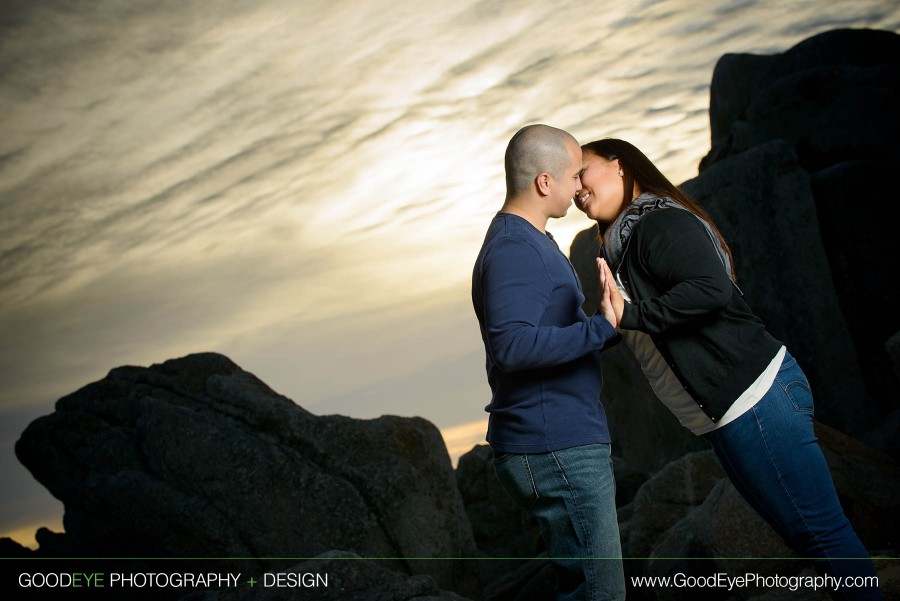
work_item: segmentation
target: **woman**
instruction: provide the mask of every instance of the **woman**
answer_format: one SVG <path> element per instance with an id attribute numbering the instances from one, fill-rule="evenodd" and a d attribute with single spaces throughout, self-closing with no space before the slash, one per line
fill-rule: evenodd
<path id="1" fill-rule="evenodd" d="M 782 344 L 766 332 L 763 323 L 752 313 L 735 282 L 731 250 L 708 215 L 696 202 L 669 182 L 642 152 L 624 140 L 606 139 L 583 145 L 582 189 L 575 204 L 601 227 L 604 259 L 598 260 L 602 292 L 615 306 L 617 325 L 656 393 L 685 427 L 709 441 L 730 480 L 743 497 L 801 557 L 816 557 L 820 568 L 836 577 L 875 576 L 873 564 L 842 510 L 829 471 L 813 432 L 813 402 L 806 376 Z M 877 586 L 839 589 L 839 599 L 882 599 Z"/>

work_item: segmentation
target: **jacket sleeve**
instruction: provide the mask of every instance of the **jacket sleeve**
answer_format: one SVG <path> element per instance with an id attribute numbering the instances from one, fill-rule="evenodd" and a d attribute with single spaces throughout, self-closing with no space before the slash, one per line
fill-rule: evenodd
<path id="1" fill-rule="evenodd" d="M 702 222 L 690 212 L 676 208 L 657 211 L 644 217 L 635 228 L 628 250 L 629 260 L 638 261 L 649 275 L 657 289 L 663 291 L 659 296 L 638 300 L 631 304 L 627 303 L 619 327 L 654 334 L 693 323 L 724 307 L 731 299 L 734 288 L 714 245 Z"/>
<path id="2" fill-rule="evenodd" d="M 498 242 L 484 260 L 483 272 L 485 325 L 488 348 L 496 365 L 503 371 L 508 372 L 556 366 L 572 361 L 594 351 L 601 350 L 608 341 L 617 338 L 616 331 L 606 319 L 599 315 L 584 319 L 563 327 L 542 325 L 542 318 L 551 300 L 554 284 L 538 251 L 522 240 L 506 239 Z"/>

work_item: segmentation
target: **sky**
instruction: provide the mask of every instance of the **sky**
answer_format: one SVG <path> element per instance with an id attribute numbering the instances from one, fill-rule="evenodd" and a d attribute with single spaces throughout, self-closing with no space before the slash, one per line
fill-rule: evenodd
<path id="1" fill-rule="evenodd" d="M 676 184 L 696 175 L 698 162 L 709 150 L 709 85 L 716 62 L 724 53 L 776 54 L 821 31 L 842 27 L 900 30 L 900 4 L 892 0 L 654 0 L 627 2 L 508 0 L 204 0 L 4 0 L 0 12 L 0 478 L 0 534 L 34 547 L 33 532 L 41 525 L 60 532 L 63 508 L 16 460 L 12 446 L 31 420 L 52 412 L 55 401 L 124 364 L 145 366 L 197 352 L 219 351 L 312 413 L 371 418 L 386 414 L 425 417 L 440 427 L 453 459 L 483 441 L 489 392 L 484 375 L 484 353 L 470 299 L 471 268 L 488 224 L 504 200 L 503 153 L 510 136 L 525 124 L 541 122 L 568 130 L 581 142 L 612 136 L 636 143 Z M 575 208 L 548 227 L 564 250 L 589 223 Z"/>

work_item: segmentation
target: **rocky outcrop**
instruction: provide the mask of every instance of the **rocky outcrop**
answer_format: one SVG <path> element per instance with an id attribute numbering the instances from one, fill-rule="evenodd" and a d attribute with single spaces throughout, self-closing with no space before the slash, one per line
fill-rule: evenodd
<path id="1" fill-rule="evenodd" d="M 366 557 L 394 558 L 385 566 L 411 574 L 431 576 L 440 587 L 464 592 L 478 588 L 466 561 L 417 561 L 412 558 L 464 558 L 475 554 L 471 529 L 456 487 L 450 460 L 438 429 L 423 419 L 385 416 L 374 420 L 359 420 L 338 416 L 316 416 L 300 408 L 221 355 L 201 353 L 147 368 L 127 367 L 112 370 L 107 377 L 59 400 L 55 412 L 30 424 L 15 447 L 20 460 L 65 506 L 65 534 L 53 543 L 60 554 L 109 557 L 314 557 L 336 548 Z"/>
<path id="2" fill-rule="evenodd" d="M 810 561 L 800 561 L 763 519 L 747 505 L 723 473 L 711 451 L 687 454 L 653 476 L 639 491 L 633 503 L 620 510 L 624 555 L 636 559 L 625 563 L 631 574 L 653 576 L 729 574 L 794 575 L 810 567 Z M 900 469 L 887 455 L 821 423 L 816 423 L 816 434 L 833 477 L 840 501 L 857 534 L 872 554 L 894 557 L 900 544 L 900 529 L 890 517 L 900 510 Z M 655 596 L 647 591 L 634 590 L 631 599 L 693 599 L 697 591 L 670 589 Z M 889 568 L 889 563 L 875 567 Z"/>
<path id="3" fill-rule="evenodd" d="M 634 587 L 630 576 L 709 576 L 714 573 L 793 576 L 811 568 L 811 561 L 798 559 L 763 519 L 748 506 L 728 480 L 711 450 L 688 453 L 657 472 L 641 486 L 631 502 L 618 508 L 629 599 L 639 600 L 692 600 L 698 598 L 698 588 L 667 589 Z M 842 506 L 860 538 L 874 556 L 896 557 L 900 542 L 900 528 L 891 517 L 900 512 L 900 469 L 890 457 L 824 424 L 815 423 L 816 434 L 831 471 Z M 469 464 L 489 465 L 489 448 L 479 446 L 468 456 L 463 496 L 474 525 L 488 529 L 476 538 L 482 541 L 488 532 L 508 535 L 523 524 L 523 518 L 499 496 L 495 502 L 509 511 L 487 512 L 484 506 L 470 502 L 471 497 L 484 498 L 483 488 L 499 486 L 498 481 L 491 482 L 486 471 Z M 520 563 L 515 571 L 496 569 L 486 581 L 484 600 L 551 599 L 556 576 L 548 562 L 534 559 Z M 753 587 L 740 597 L 769 595 L 777 599 L 778 592 Z M 890 575 L 895 562 L 875 562 L 880 574 Z M 711 600 L 721 591 L 709 589 Z M 883 584 L 884 591 L 898 591 L 896 586 L 889 589 Z M 492 516 L 498 521 L 491 524 L 486 517 Z"/>
<path id="4" fill-rule="evenodd" d="M 0 557 L 7 558 L 27 558 L 35 556 L 33 550 L 23 546 L 11 538 L 3 537 L 5 538 L 0 538 Z"/>
<path id="5" fill-rule="evenodd" d="M 875 187 L 897 168 L 900 154 L 893 143 L 900 131 L 893 100 L 900 95 L 900 36 L 891 32 L 838 30 L 813 37 L 779 56 L 726 55 L 717 65 L 711 89 L 712 149 L 702 163 L 700 175 L 682 186 L 708 209 L 735 253 L 738 283 L 752 308 L 798 360 L 809 377 L 816 401 L 816 429 L 843 507 L 865 545 L 874 552 L 896 557 L 900 533 L 893 525 L 900 493 L 900 475 L 895 459 L 900 451 L 899 343 L 900 255 L 889 214 L 890 192 Z M 614 454 L 631 468 L 652 475 L 629 504 L 619 509 L 625 556 L 653 559 L 626 561 L 626 573 L 637 575 L 798 572 L 810 565 L 801 561 L 776 562 L 733 558 L 792 557 L 792 552 L 742 500 L 708 452 L 693 452 L 706 446 L 681 428 L 654 397 L 629 351 L 621 345 L 603 354 L 604 401 L 614 438 Z M 586 291 L 586 311 L 596 304 L 597 227 L 577 235 L 570 256 Z M 718 591 L 636 589 L 628 591 L 631 599 L 677 599 L 716 598 Z M 888 597 L 897 591 L 895 565 L 875 562 Z M 757 591 L 755 599 L 779 599 L 779 591 Z M 820 595 L 806 591 L 803 598 L 818 599 Z"/>
<path id="6" fill-rule="evenodd" d="M 900 513 L 900 466 L 895 460 L 879 450 L 864 444 L 825 424 L 815 423 L 815 430 L 821 449 L 830 469 L 842 507 L 860 538 L 868 548 L 879 552 L 888 550 L 895 558 L 900 547 L 900 523 L 891 517 Z"/>
<path id="7" fill-rule="evenodd" d="M 774 139 L 782 139 L 796 149 L 804 169 L 811 173 L 842 162 L 858 160 L 881 160 L 898 154 L 888 146 L 900 135 L 900 123 L 896 118 L 896 92 L 900 83 L 900 36 L 890 31 L 838 29 L 813 36 L 783 53 L 766 56 L 743 54 L 726 54 L 718 61 L 713 73 L 710 94 L 710 121 L 712 148 L 700 165 L 701 171 L 719 161 Z"/>
<path id="8" fill-rule="evenodd" d="M 885 349 L 888 355 L 894 374 L 900 377 L 900 332 L 896 332 L 885 344 Z"/>
<path id="9" fill-rule="evenodd" d="M 839 302 L 819 227 L 818 214 L 809 176 L 800 165 L 792 147 L 782 140 L 774 140 L 710 166 L 701 176 L 684 183 L 682 187 L 707 209 L 726 238 L 734 254 L 738 283 L 748 302 L 772 334 L 784 343 L 803 368 L 813 388 L 818 419 L 858 435 L 868 432 L 877 422 L 877 411 L 868 393 L 860 368 L 860 359 Z"/>
<path id="10" fill-rule="evenodd" d="M 622 533 L 623 556 L 634 558 L 646 558 L 670 529 L 704 501 L 713 489 L 725 476 L 711 449 L 688 454 L 659 471 L 640 488 L 633 502 L 619 510 Z"/>
<path id="11" fill-rule="evenodd" d="M 773 140 L 780 140 L 794 152 L 796 167 L 807 174 L 817 230 L 792 237 L 785 230 L 773 250 L 784 258 L 810 247 L 821 247 L 815 252 L 827 261 L 830 279 L 818 279 L 803 291 L 808 298 L 823 294 L 834 297 L 842 315 L 840 325 L 850 337 L 855 361 L 844 364 L 841 373 L 847 380 L 860 380 L 867 395 L 838 398 L 845 390 L 835 393 L 830 404 L 848 403 L 861 415 L 849 424 L 827 411 L 821 418 L 859 437 L 900 405 L 900 386 L 884 350 L 885 342 L 900 329 L 900 318 L 895 309 L 900 303 L 900 250 L 894 242 L 893 220 L 884 218 L 892 192 L 878 188 L 885 174 L 895 172 L 900 161 L 900 153 L 895 142 L 900 134 L 900 121 L 896 117 L 896 99 L 900 90 L 900 37 L 895 32 L 868 30 L 835 30 L 807 39 L 784 53 L 765 57 L 740 54 L 724 55 L 717 64 L 712 79 L 710 113 L 712 148 L 701 164 L 701 181 L 712 168 L 727 160 L 734 161 Z M 729 241 L 736 235 L 763 236 L 779 219 L 770 209 L 788 199 L 756 195 L 766 219 L 735 222 L 722 228 Z M 821 365 L 842 363 L 833 342 L 824 348 L 807 338 L 797 338 L 793 346 Z M 720 209 L 742 203 L 708 187 Z M 820 395 L 831 394 L 831 385 L 818 377 L 811 378 Z M 806 267 L 809 263 L 793 259 L 788 267 Z M 802 313 L 784 312 L 790 315 L 814 316 L 814 310 Z M 769 264 L 762 263 L 768 278 L 774 273 Z M 741 275 L 749 280 L 754 277 L 746 268 Z M 750 207 L 741 207 L 742 216 L 746 217 Z M 757 262 L 744 261 L 757 270 Z"/>
<path id="12" fill-rule="evenodd" d="M 682 185 L 708 209 L 734 251 L 739 283 L 748 301 L 774 335 L 786 344 L 808 375 L 816 398 L 818 419 L 896 455 L 900 452 L 900 386 L 886 342 L 900 330 L 900 247 L 894 244 L 893 221 L 884 217 L 892 201 L 876 185 L 900 163 L 900 153 L 894 143 L 900 133 L 895 107 L 900 88 L 900 36 L 890 31 L 837 30 L 812 37 L 784 53 L 772 56 L 726 55 L 717 64 L 712 81 L 710 115 L 713 147 L 702 162 L 700 175 Z M 644 425 L 631 423 L 621 412 L 633 409 L 628 394 L 637 399 L 642 414 L 652 402 L 652 394 L 641 384 L 631 389 L 615 380 L 620 375 L 632 382 L 641 379 L 639 371 L 616 353 L 606 352 L 603 361 L 609 413 L 620 447 L 616 452 L 633 467 L 649 469 L 662 458 L 672 459 L 693 449 L 675 431 L 677 423 L 647 412 L 650 427 L 662 429 L 654 458 L 641 457 Z M 589 297 L 596 293 L 596 227 L 580 233 L 571 247 L 572 259 Z M 595 295 L 585 306 L 595 306 Z"/>
<path id="13" fill-rule="evenodd" d="M 538 556 L 544 549 L 536 520 L 515 505 L 498 480 L 493 465 L 493 453 L 489 445 L 478 445 L 459 459 L 456 472 L 457 484 L 474 534 L 476 546 L 488 557 L 529 558 Z"/>

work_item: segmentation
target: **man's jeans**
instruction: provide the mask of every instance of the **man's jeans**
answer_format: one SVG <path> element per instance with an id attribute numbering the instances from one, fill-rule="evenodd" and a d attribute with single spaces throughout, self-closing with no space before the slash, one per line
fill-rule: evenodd
<path id="1" fill-rule="evenodd" d="M 557 601 L 587 600 L 592 601 L 621 600 L 625 598 L 625 587 L 615 501 L 615 488 L 609 444 L 593 444 L 546 453 L 530 454 L 498 454 L 493 462 L 499 480 L 518 506 L 536 517 L 551 560 L 559 573 Z"/>
<path id="2" fill-rule="evenodd" d="M 703 436 L 711 443 L 728 477 L 744 498 L 801 557 L 818 557 L 817 567 L 824 572 L 840 577 L 875 576 L 874 568 L 867 552 L 853 530 L 840 505 L 830 473 L 813 430 L 813 400 L 806 377 L 793 357 L 787 353 L 775 381 L 769 390 L 753 408 L 736 420 Z M 882 599 L 878 588 L 841 588 L 837 598 L 875 600 Z"/>

